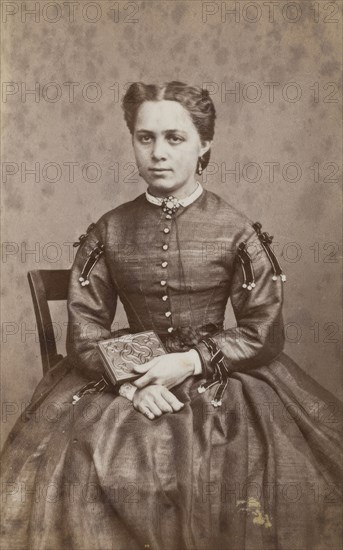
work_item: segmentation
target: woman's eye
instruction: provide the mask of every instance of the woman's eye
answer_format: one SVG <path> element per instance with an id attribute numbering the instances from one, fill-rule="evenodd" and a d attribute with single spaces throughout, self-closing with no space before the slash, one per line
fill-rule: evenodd
<path id="1" fill-rule="evenodd" d="M 141 143 L 146 144 L 150 143 L 152 138 L 150 137 L 152 136 L 145 135 L 147 136 L 142 135 L 144 136 L 139 136 L 139 138 L 138 138 Z"/>
<path id="2" fill-rule="evenodd" d="M 169 139 L 170 142 L 176 144 L 176 143 L 180 143 L 184 141 L 184 139 L 178 136 L 170 136 Z"/>

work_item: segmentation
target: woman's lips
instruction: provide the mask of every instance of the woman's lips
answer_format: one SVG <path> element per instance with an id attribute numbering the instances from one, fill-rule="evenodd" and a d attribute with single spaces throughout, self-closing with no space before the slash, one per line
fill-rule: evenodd
<path id="1" fill-rule="evenodd" d="M 150 168 L 149 171 L 154 177 L 163 178 L 173 171 L 170 169 L 164 169 Z"/>

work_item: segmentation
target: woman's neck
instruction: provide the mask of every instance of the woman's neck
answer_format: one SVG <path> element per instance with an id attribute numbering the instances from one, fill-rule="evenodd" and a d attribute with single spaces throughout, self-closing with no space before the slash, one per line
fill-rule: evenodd
<path id="1" fill-rule="evenodd" d="M 198 186 L 198 182 L 194 179 L 193 181 L 189 182 L 181 187 L 175 190 L 169 189 L 171 190 L 161 189 L 155 189 L 150 186 L 148 188 L 148 192 L 152 195 L 158 198 L 163 198 L 167 197 L 171 195 L 179 199 L 183 199 L 188 197 L 196 190 Z"/>

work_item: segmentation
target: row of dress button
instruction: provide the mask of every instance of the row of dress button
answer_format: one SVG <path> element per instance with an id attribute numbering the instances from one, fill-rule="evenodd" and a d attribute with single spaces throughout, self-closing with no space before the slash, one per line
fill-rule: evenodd
<path id="1" fill-rule="evenodd" d="M 170 228 L 166 227 L 162 230 L 164 234 L 169 234 L 170 232 Z M 168 262 L 164 260 L 161 264 L 161 268 L 165 268 L 168 266 Z M 167 251 L 169 247 L 167 243 L 164 243 L 162 246 L 163 251 Z M 164 316 L 168 318 L 171 317 L 171 311 L 166 311 Z M 161 280 L 160 283 L 162 287 L 166 286 L 167 282 L 166 280 Z M 162 296 L 162 297 L 163 302 L 168 300 L 168 295 L 166 294 Z M 169 333 L 173 332 L 173 327 L 169 327 L 168 330 Z M 165 219 L 171 219 L 171 215 L 167 214 Z"/>

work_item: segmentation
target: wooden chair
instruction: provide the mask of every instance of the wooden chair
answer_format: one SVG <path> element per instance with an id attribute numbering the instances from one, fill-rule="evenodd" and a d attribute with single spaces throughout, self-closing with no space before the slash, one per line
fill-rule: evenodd
<path id="1" fill-rule="evenodd" d="M 38 330 L 41 355 L 43 371 L 43 375 L 64 357 L 57 353 L 56 341 L 51 318 L 49 306 L 49 301 L 63 300 L 67 299 L 70 274 L 71 270 L 33 270 L 28 272 L 28 279 L 30 287 Z"/>

